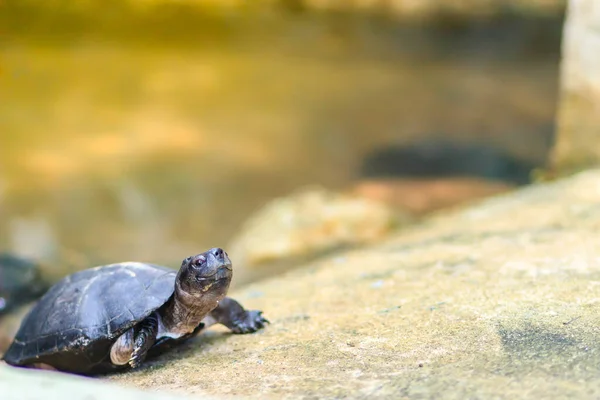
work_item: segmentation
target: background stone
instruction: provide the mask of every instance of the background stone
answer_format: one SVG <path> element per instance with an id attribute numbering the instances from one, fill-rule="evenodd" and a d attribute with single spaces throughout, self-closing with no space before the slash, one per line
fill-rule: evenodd
<path id="1" fill-rule="evenodd" d="M 311 187 L 298 190 L 288 196 L 275 199 L 269 202 L 255 213 L 245 222 L 236 236 L 226 248 L 236 264 L 236 270 L 234 276 L 234 285 L 244 284 L 258 279 L 277 274 L 327 253 L 346 247 L 358 246 L 378 241 L 392 232 L 393 228 L 409 223 L 412 219 L 406 212 L 393 210 L 381 202 L 354 195 L 337 193 L 320 187 Z"/>
<path id="2" fill-rule="evenodd" d="M 566 173 L 590 166 L 597 165 L 600 159 L 600 2 L 593 0 L 570 0 L 568 8 L 567 19 L 564 27 L 563 48 L 563 56 L 561 68 L 561 99 L 559 107 L 557 143 L 553 152 L 553 166 L 560 172 Z"/>

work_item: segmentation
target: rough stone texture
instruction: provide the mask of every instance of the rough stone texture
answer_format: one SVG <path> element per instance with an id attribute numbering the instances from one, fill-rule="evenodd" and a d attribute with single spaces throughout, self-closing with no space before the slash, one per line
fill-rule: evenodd
<path id="1" fill-rule="evenodd" d="M 220 395 L 241 395 L 253 398 L 547 398 L 596 398 L 600 396 L 600 251 L 600 170 L 583 173 L 566 180 L 537 186 L 485 201 L 480 205 L 434 218 L 373 247 L 338 254 L 272 280 L 259 282 L 233 294 L 247 306 L 262 309 L 273 324 L 257 334 L 234 336 L 219 331 L 206 334 L 149 364 L 144 370 L 110 377 L 112 381 L 156 390 L 168 389 L 190 394 L 205 392 Z"/>
<path id="2" fill-rule="evenodd" d="M 129 388 L 125 388 L 113 384 L 109 385 L 92 379 L 72 376 L 65 374 L 43 371 L 16 369 L 0 363 L 0 397 L 4 400 L 62 400 L 66 399 L 73 400 L 117 399 L 138 400 L 187 400 L 184 396 L 161 393 L 150 393 Z M 207 396 L 203 396 L 204 399 L 211 399 Z"/>
<path id="3" fill-rule="evenodd" d="M 393 211 L 382 203 L 355 195 L 341 194 L 316 187 L 300 189 L 286 197 L 276 199 L 268 203 L 251 216 L 238 234 L 227 247 L 229 254 L 236 263 L 234 278 L 234 285 L 242 284 L 289 269 L 296 265 L 345 246 L 355 246 L 380 240 L 391 232 L 393 227 L 411 220 L 407 215 Z"/>
<path id="4" fill-rule="evenodd" d="M 567 19 L 564 27 L 563 48 L 563 58 L 561 68 L 561 98 L 558 121 L 559 126 L 557 140 L 553 154 L 553 166 L 560 173 L 567 173 L 600 163 L 600 3 L 596 0 L 570 0 L 568 8 Z"/>

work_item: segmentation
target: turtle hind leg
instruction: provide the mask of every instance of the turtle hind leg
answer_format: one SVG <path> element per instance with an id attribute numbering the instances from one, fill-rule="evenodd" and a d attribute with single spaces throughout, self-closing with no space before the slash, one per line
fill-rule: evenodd
<path id="1" fill-rule="evenodd" d="M 110 358 L 111 362 L 115 365 L 126 365 L 129 361 L 131 357 L 133 351 L 134 345 L 134 328 L 130 328 L 118 338 L 116 342 L 112 345 L 110 353 Z"/>
<path id="2" fill-rule="evenodd" d="M 132 368 L 136 368 L 140 366 L 145 359 L 148 352 L 156 341 L 159 325 L 157 313 L 153 313 L 141 323 L 133 344 L 133 350 L 130 358 L 128 362 Z"/>
<path id="3" fill-rule="evenodd" d="M 242 334 L 255 332 L 265 326 L 269 321 L 262 316 L 262 311 L 254 310 L 245 310 L 241 304 L 232 298 L 225 297 L 213 311 L 205 318 L 207 327 L 213 323 L 219 323 L 230 329 L 233 333 Z"/>

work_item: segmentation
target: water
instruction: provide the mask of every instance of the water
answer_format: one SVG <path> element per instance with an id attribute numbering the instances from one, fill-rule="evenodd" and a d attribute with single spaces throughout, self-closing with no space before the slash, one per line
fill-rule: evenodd
<path id="1" fill-rule="evenodd" d="M 550 35 L 541 42 L 524 22 L 486 28 L 479 25 L 447 31 L 419 29 L 379 28 L 377 23 L 304 18 L 280 22 L 275 35 L 249 35 L 246 40 L 195 41 L 181 32 L 164 41 L 149 40 L 142 35 L 82 35 L 28 36 L 16 28 L 2 45 L 0 80 L 0 248 L 55 262 L 54 275 L 97 263 L 130 260 L 150 261 L 175 266 L 186 256 L 214 246 L 226 246 L 247 216 L 266 201 L 306 184 L 320 184 L 333 189 L 346 189 L 358 180 L 362 160 L 375 148 L 430 137 L 483 141 L 540 165 L 546 158 L 557 98 L 559 37 Z M 545 30 L 560 31 L 560 18 L 542 24 Z"/>

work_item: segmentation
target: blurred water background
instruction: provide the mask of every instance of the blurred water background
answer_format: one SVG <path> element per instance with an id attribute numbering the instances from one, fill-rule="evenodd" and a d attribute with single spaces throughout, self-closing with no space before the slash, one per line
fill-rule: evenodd
<path id="1" fill-rule="evenodd" d="M 518 12 L 508 9 L 475 17 L 449 13 L 436 14 L 434 18 L 399 17 L 386 8 L 355 11 L 315 9 L 300 1 L 222 3 L 203 1 L 70 1 L 2 0 L 0 8 L 0 249 L 49 263 L 51 276 L 100 263 L 135 259 L 177 266 L 182 258 L 214 246 L 226 246 L 246 218 L 267 201 L 306 185 L 318 184 L 333 190 L 347 190 L 364 180 L 364 161 L 385 149 L 431 140 L 445 143 L 485 145 L 532 166 L 543 166 L 553 137 L 563 12 L 559 6 L 551 12 Z"/>

